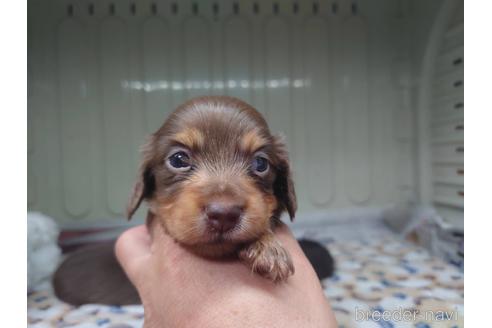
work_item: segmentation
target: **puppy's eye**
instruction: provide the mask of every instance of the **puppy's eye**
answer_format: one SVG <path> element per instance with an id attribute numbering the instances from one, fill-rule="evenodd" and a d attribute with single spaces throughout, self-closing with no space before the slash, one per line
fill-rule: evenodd
<path id="1" fill-rule="evenodd" d="M 253 160 L 252 164 L 252 168 L 255 173 L 260 173 L 260 174 L 264 173 L 268 170 L 269 166 L 269 164 L 268 160 L 264 157 L 260 156 L 256 156 Z"/>
<path id="2" fill-rule="evenodd" d="M 167 161 L 169 166 L 180 171 L 185 171 L 190 169 L 191 168 L 190 159 L 189 155 L 186 152 L 182 151 L 178 151 L 170 156 Z"/>

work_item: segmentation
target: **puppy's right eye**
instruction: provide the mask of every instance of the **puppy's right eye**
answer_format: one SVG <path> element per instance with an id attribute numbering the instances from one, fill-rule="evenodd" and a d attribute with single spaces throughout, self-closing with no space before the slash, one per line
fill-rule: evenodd
<path id="1" fill-rule="evenodd" d="M 190 158 L 188 154 L 186 152 L 182 151 L 178 151 L 170 156 L 167 160 L 168 165 L 172 168 L 176 170 L 183 171 L 189 170 L 191 167 Z"/>

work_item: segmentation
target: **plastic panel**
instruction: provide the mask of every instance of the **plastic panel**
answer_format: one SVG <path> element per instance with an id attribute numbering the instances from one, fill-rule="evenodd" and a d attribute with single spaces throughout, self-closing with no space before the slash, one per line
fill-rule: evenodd
<path id="1" fill-rule="evenodd" d="M 71 4 L 61 0 L 48 1 L 30 0 L 28 6 L 32 20 L 30 36 L 29 139 L 28 196 L 30 209 L 40 210 L 64 222 L 121 218 L 126 200 L 137 171 L 138 146 L 144 142 L 144 135 L 153 131 L 174 107 L 190 97 L 205 94 L 228 94 L 248 100 L 266 116 L 273 132 L 285 134 L 290 149 L 301 213 L 359 206 L 384 206 L 398 200 L 405 201 L 415 198 L 414 134 L 411 119 L 414 115 L 407 99 L 410 87 L 398 83 L 407 77 L 405 56 L 408 52 L 402 38 L 395 38 L 395 31 L 402 31 L 403 22 L 394 18 L 403 14 L 392 1 L 376 0 L 370 3 L 340 0 L 335 8 L 331 1 L 257 1 L 219 2 L 207 1 L 81 1 Z M 436 113 L 451 111 L 446 118 L 454 118 L 450 105 L 461 100 L 442 95 Z M 78 87 L 86 84 L 87 94 Z"/>

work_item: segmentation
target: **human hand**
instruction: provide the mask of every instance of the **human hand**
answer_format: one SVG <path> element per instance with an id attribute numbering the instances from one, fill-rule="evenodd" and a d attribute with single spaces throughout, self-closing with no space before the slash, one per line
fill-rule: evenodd
<path id="1" fill-rule="evenodd" d="M 292 256 L 295 272 L 286 282 L 276 284 L 253 273 L 241 262 L 233 260 L 211 260 L 195 255 L 184 248 L 167 235 L 160 224 L 155 224 L 152 229 L 153 235 L 151 239 L 145 226 L 139 226 L 128 230 L 121 235 L 115 246 L 116 255 L 130 279 L 138 290 L 145 310 L 145 327 L 328 327 L 337 327 L 333 313 L 324 295 L 318 279 L 311 265 L 287 227 L 283 225 L 276 229 L 275 234 Z"/>

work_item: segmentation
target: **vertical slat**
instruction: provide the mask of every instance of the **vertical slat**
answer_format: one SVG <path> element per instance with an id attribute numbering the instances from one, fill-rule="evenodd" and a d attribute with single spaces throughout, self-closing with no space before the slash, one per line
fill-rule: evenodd
<path id="1" fill-rule="evenodd" d="M 33 153 L 34 149 L 34 129 L 33 120 L 34 110 L 35 104 L 33 103 L 32 94 L 33 89 L 32 86 L 33 79 L 32 70 L 28 61 L 27 70 L 27 81 L 28 79 L 27 88 L 27 111 L 28 115 L 27 116 L 27 150 L 28 154 Z"/>
<path id="2" fill-rule="evenodd" d="M 101 69 L 102 103 L 104 138 L 105 170 L 108 207 L 113 214 L 121 214 L 127 197 L 129 188 L 122 188 L 121 181 L 126 181 L 136 173 L 130 170 L 130 152 L 135 151 L 128 146 L 131 137 L 130 133 L 131 129 L 129 118 L 129 98 L 128 91 L 122 88 L 122 83 L 127 80 L 127 70 L 128 62 L 127 55 L 126 24 L 118 18 L 109 17 L 104 20 L 101 26 Z"/>
<path id="3" fill-rule="evenodd" d="M 265 62 L 266 82 L 265 80 L 267 106 L 266 111 L 267 119 L 273 132 L 281 132 L 288 136 L 290 135 L 292 117 L 291 112 L 290 83 L 290 63 L 289 40 L 289 32 L 287 23 L 285 20 L 275 17 L 271 17 L 268 21 L 265 28 Z"/>
<path id="4" fill-rule="evenodd" d="M 100 24 L 102 11 L 101 7 L 108 8 L 105 4 L 94 3 L 93 14 L 82 18 L 86 27 L 87 39 L 87 64 L 89 68 L 87 72 L 88 90 L 88 100 L 87 104 L 90 115 L 90 126 L 86 133 L 90 136 L 92 153 L 90 154 L 92 158 L 89 161 L 89 153 L 87 160 L 92 179 L 92 191 L 91 189 L 92 203 L 91 210 L 84 220 L 91 219 L 108 218 L 114 215 L 108 210 L 107 201 L 105 154 L 104 125 L 102 106 L 102 98 L 103 90 L 101 82 Z M 76 11 L 80 13 L 86 12 L 89 14 L 88 4 L 80 1 L 81 7 Z"/>
<path id="5" fill-rule="evenodd" d="M 344 183 L 345 181 L 343 173 L 345 168 L 344 145 L 344 119 L 345 117 L 342 78 L 344 71 L 341 60 L 343 52 L 343 43 L 344 37 L 342 33 L 343 20 L 340 13 L 341 8 L 341 3 L 337 3 L 336 10 L 336 15 L 332 13 L 328 20 L 332 43 L 328 45 L 332 56 L 330 63 L 331 75 L 328 79 L 328 83 L 330 87 L 332 97 L 331 102 L 333 117 L 333 121 L 332 125 L 335 138 L 334 143 L 334 150 L 331 154 L 335 167 L 335 171 L 333 184 L 334 202 L 330 206 L 349 206 L 350 202 L 347 199 Z M 338 205 L 340 203 L 349 205 Z M 329 9 L 333 10 L 333 6 Z"/>
<path id="6" fill-rule="evenodd" d="M 305 41 L 304 54 L 305 80 L 309 83 L 304 87 L 305 93 L 305 129 L 307 136 L 308 177 L 308 188 L 311 201 L 317 205 L 325 205 L 333 198 L 334 192 L 333 188 L 334 184 L 333 140 L 333 116 L 331 103 L 329 79 L 331 75 L 329 67 L 330 58 L 328 45 L 330 44 L 330 39 L 327 21 L 317 17 L 311 17 L 305 23 L 303 36 Z"/>
<path id="7" fill-rule="evenodd" d="M 165 12 L 164 16 L 169 23 L 169 37 L 172 47 L 167 49 L 168 51 L 168 55 L 173 65 L 170 66 L 170 71 L 172 78 L 171 91 L 172 89 L 172 108 L 175 108 L 184 102 L 186 98 L 185 90 L 183 88 L 183 83 L 185 79 L 184 74 L 185 70 L 184 53 L 183 31 L 184 27 L 183 20 L 183 10 L 178 10 L 177 9 L 183 6 L 178 6 L 178 1 L 172 1 L 171 3 L 163 4 L 158 6 Z M 174 7 L 177 10 L 176 12 L 172 11 Z"/>
<path id="8" fill-rule="evenodd" d="M 87 102 L 87 72 L 89 68 L 87 64 L 86 38 L 85 25 L 73 19 L 66 19 L 58 27 L 57 49 L 58 69 L 58 98 L 60 121 L 62 160 L 62 174 L 64 203 L 66 211 L 74 217 L 86 216 L 91 206 L 91 172 L 87 161 L 90 150 L 90 136 L 87 132 L 90 124 Z"/>
<path id="9" fill-rule="evenodd" d="M 29 189 L 33 181 L 35 185 L 35 203 L 31 205 L 29 209 L 43 212 L 58 219 L 63 219 L 69 216 L 64 208 L 61 177 L 62 173 L 59 122 L 59 117 L 57 109 L 57 68 L 56 61 L 57 53 L 56 49 L 57 39 L 56 28 L 61 19 L 53 10 L 57 6 L 53 3 L 43 3 L 33 2 L 28 5 L 29 16 L 33 19 L 29 23 L 30 29 L 29 50 L 28 59 L 33 81 L 29 80 L 30 88 L 31 107 L 29 113 L 34 135 L 34 150 L 29 156 L 29 161 L 32 166 L 28 171 Z"/>
<path id="10" fill-rule="evenodd" d="M 36 202 L 37 192 L 37 188 L 35 172 L 34 159 L 34 151 L 35 147 L 34 142 L 34 111 L 35 105 L 32 98 L 33 94 L 32 82 L 34 78 L 32 72 L 31 65 L 31 61 L 28 59 L 27 74 L 28 83 L 27 86 L 27 157 L 27 202 L 28 208 L 35 206 Z"/>
<path id="11" fill-rule="evenodd" d="M 226 90 L 228 95 L 237 97 L 251 103 L 251 78 L 250 73 L 252 69 L 251 64 L 251 52 L 250 27 L 246 19 L 239 17 L 232 17 L 225 22 L 224 27 L 225 69 L 225 78 Z"/>
<path id="12" fill-rule="evenodd" d="M 368 54 L 367 43 L 367 28 L 364 20 L 358 16 L 354 16 L 343 22 L 344 42 L 343 60 L 345 72 L 343 76 L 345 127 L 344 135 L 345 141 L 345 168 L 344 173 L 345 183 L 348 198 L 355 203 L 363 203 L 369 200 L 371 192 L 371 172 L 369 124 L 368 93 L 368 88 L 367 84 L 368 76 L 367 58 Z"/>
<path id="13" fill-rule="evenodd" d="M 27 202 L 28 208 L 32 208 L 36 205 L 37 197 L 37 181 L 35 173 L 35 166 L 32 160 L 32 155 L 28 155 L 27 172 Z"/>
<path id="14" fill-rule="evenodd" d="M 184 49 L 185 71 L 184 79 L 185 77 L 184 86 L 187 98 L 205 95 L 210 91 L 212 78 L 211 58 L 212 54 L 209 26 L 209 24 L 203 17 L 192 17 L 183 21 L 184 37 L 183 35 Z"/>
<path id="15" fill-rule="evenodd" d="M 252 104 L 260 113 L 265 114 L 267 105 L 266 104 L 266 91 L 264 85 L 266 77 L 265 66 L 265 48 L 267 45 L 265 31 L 265 25 L 264 16 L 254 12 L 253 8 L 254 8 L 253 4 L 257 3 L 258 10 L 261 10 L 260 6 L 262 2 L 255 1 L 254 3 L 248 2 L 240 2 L 240 13 L 246 16 L 250 19 L 251 35 L 252 33 L 251 44 L 253 49 L 252 68 L 252 79 L 253 77 L 251 93 L 252 99 Z"/>
<path id="16" fill-rule="evenodd" d="M 147 132 L 153 132 L 160 126 L 162 122 L 172 110 L 171 91 L 170 93 L 172 81 L 169 66 L 171 65 L 169 51 L 170 42 L 168 32 L 168 26 L 163 20 L 153 17 L 145 20 L 143 24 L 141 37 L 143 46 L 143 73 L 144 81 L 142 81 L 142 88 L 144 93 L 146 124 L 147 122 Z"/>
<path id="17" fill-rule="evenodd" d="M 305 81 L 304 54 L 304 28 L 305 19 L 302 5 L 297 2 L 292 3 L 285 3 L 286 8 L 280 7 L 280 11 L 284 11 L 287 15 L 292 12 L 289 18 L 291 59 L 290 81 L 292 86 L 291 91 L 291 102 L 293 134 L 289 139 L 289 153 L 296 192 L 297 200 L 299 207 L 299 212 L 308 211 L 315 207 L 310 199 L 309 184 L 309 172 L 304 168 L 308 167 L 309 162 L 307 145 L 309 141 L 307 136 L 304 132 L 306 124 L 306 117 L 305 113 L 306 103 L 306 97 L 303 82 Z"/>

